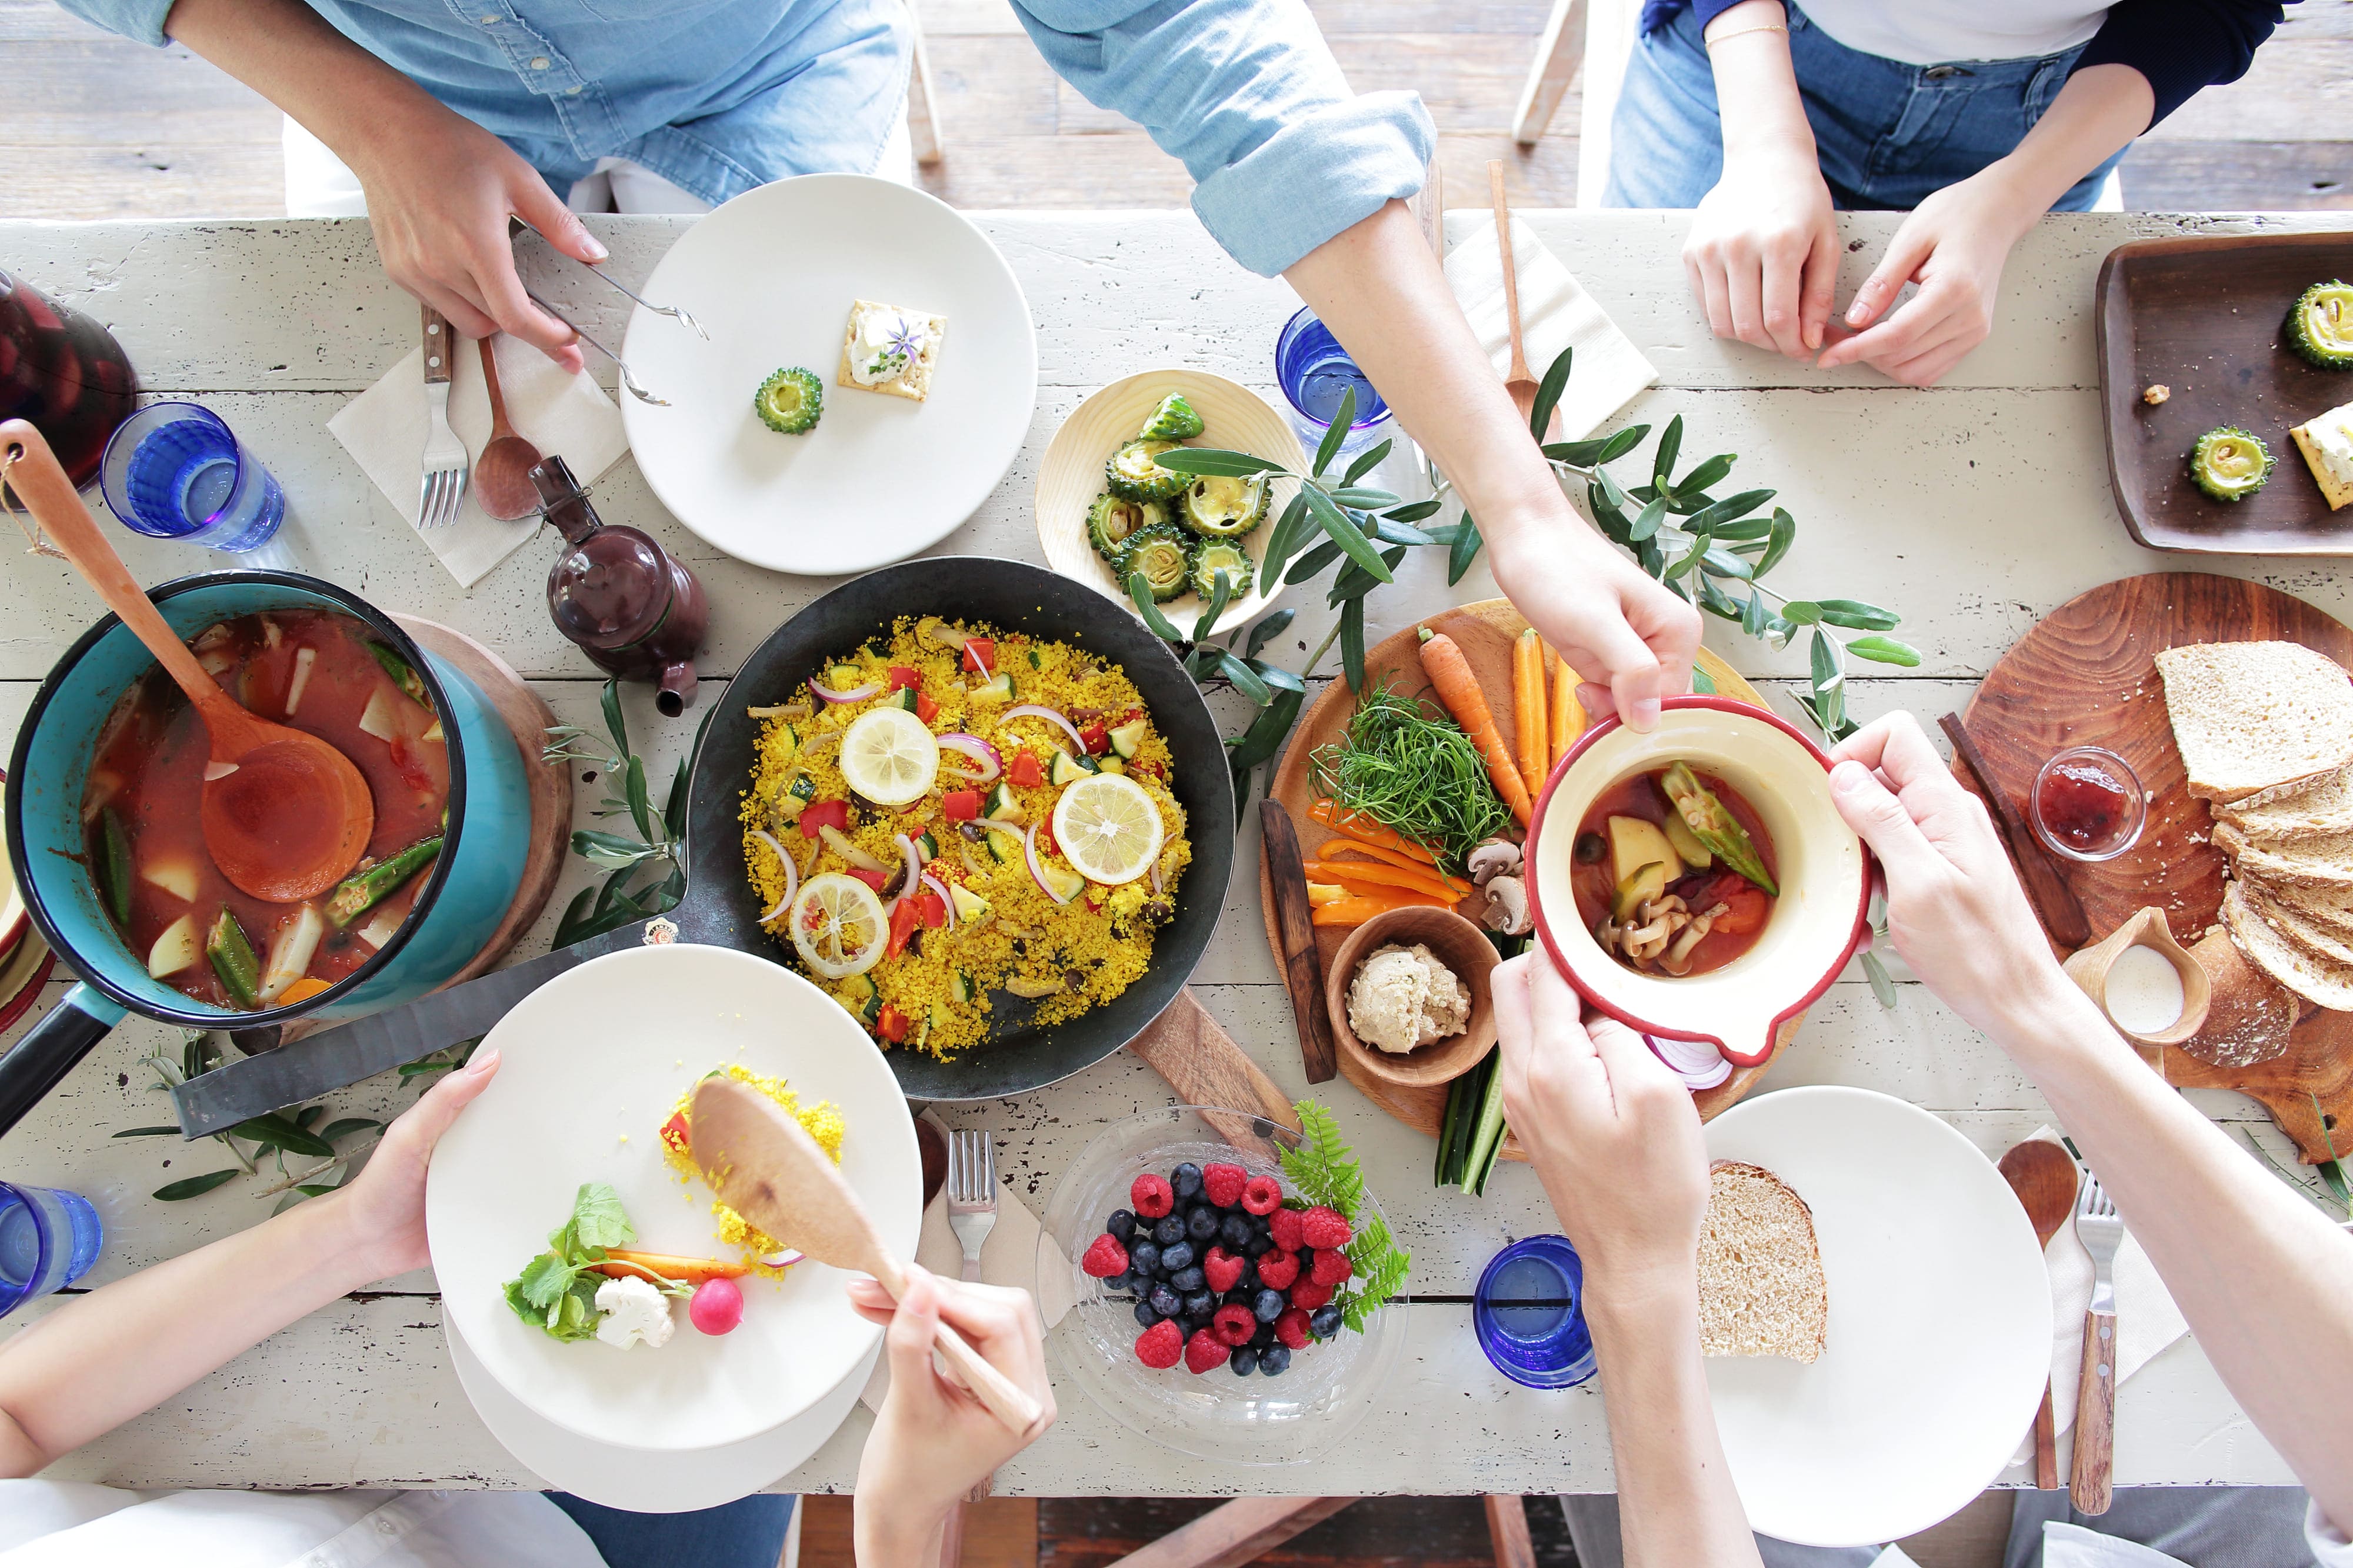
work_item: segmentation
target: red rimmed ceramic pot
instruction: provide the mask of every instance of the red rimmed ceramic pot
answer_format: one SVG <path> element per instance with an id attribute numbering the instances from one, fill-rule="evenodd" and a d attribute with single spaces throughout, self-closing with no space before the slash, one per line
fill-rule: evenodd
<path id="1" fill-rule="evenodd" d="M 1754 1067 L 1769 1059 L 1783 1026 L 1821 995 L 1851 958 L 1866 930 L 1872 869 L 1868 852 L 1837 812 L 1828 784 L 1829 758 L 1796 729 L 1763 709 L 1715 695 L 1668 699 L 1656 729 L 1641 734 L 1610 717 L 1593 724 L 1554 770 L 1537 803 L 1526 847 L 1531 903 L 1536 931 L 1554 963 L 1590 1005 L 1655 1038 L 1706 1042 L 1736 1066 Z M 1682 979 L 1651 975 L 1628 968 L 1604 951 L 1577 916 L 1569 877 L 1578 826 L 1599 797 L 1630 775 L 1664 767 L 1679 759 L 1726 781 L 1756 809 L 1771 841 L 1781 894 L 1757 943 L 1722 968 Z"/>

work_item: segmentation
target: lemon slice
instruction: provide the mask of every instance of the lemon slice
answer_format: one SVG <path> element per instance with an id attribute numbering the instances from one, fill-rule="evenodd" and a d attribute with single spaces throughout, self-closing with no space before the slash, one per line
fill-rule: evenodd
<path id="1" fill-rule="evenodd" d="M 938 769 L 939 747 L 936 739 L 919 717 L 903 708 L 886 705 L 860 716 L 844 733 L 839 766 L 849 788 L 872 802 L 886 806 L 902 805 L 920 798 L 933 784 Z"/>
<path id="2" fill-rule="evenodd" d="M 828 872 L 813 876 L 800 888 L 788 915 L 791 938 L 803 961 L 820 977 L 833 981 L 866 972 L 881 958 L 888 940 L 888 922 L 878 897 L 868 885 L 843 874 Z"/>
<path id="3" fill-rule="evenodd" d="M 1086 776 L 1067 786 L 1057 800 L 1051 820 L 1055 845 L 1071 865 L 1091 881 L 1106 886 L 1123 885 L 1145 874 L 1159 853 L 1165 837 L 1160 812 L 1145 790 L 1125 776 L 1103 773 Z"/>

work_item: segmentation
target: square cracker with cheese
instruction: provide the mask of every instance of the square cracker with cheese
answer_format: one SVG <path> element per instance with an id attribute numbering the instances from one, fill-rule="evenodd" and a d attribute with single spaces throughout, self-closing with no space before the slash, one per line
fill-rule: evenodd
<path id="1" fill-rule="evenodd" d="M 849 314 L 838 371 L 838 384 L 844 387 L 897 396 L 918 402 L 926 401 L 945 328 L 945 319 L 909 308 L 856 299 Z M 860 383 L 852 374 L 852 353 L 860 323 L 870 312 L 892 310 L 926 323 L 926 341 L 921 353 L 896 376 L 876 384 Z"/>
<path id="2" fill-rule="evenodd" d="M 2292 428 L 2289 433 L 2303 455 L 2320 490 L 2333 511 L 2353 504 L 2353 484 L 2341 481 L 2328 466 L 2310 432 L 2312 426 L 2325 420 L 2334 420 L 2348 427 L 2353 427 L 2353 403 L 2316 416 L 2306 425 Z"/>

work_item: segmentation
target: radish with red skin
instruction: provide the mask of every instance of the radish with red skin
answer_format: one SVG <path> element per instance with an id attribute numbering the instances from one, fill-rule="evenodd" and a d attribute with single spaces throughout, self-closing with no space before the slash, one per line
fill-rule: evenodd
<path id="1" fill-rule="evenodd" d="M 689 1319 L 698 1331 L 707 1335 L 723 1335 L 733 1331 L 742 1321 L 744 1304 L 741 1288 L 733 1279 L 721 1277 L 707 1280 L 696 1289 L 690 1301 Z"/>

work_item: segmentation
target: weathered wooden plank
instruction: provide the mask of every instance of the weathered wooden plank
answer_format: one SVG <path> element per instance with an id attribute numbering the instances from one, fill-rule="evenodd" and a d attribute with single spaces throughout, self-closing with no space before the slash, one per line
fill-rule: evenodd
<path id="1" fill-rule="evenodd" d="M 2240 207 L 2270 211 L 2342 210 L 2353 206 L 2353 142 L 2144 141 L 2136 145 L 2120 167 L 2124 200 L 2130 208 L 2180 210 L 2223 199 Z"/>
<path id="2" fill-rule="evenodd" d="M 2246 75 L 2237 81 L 2208 87 L 2146 134 L 2147 140 L 2244 140 L 2263 142 L 2338 140 L 2353 119 L 2353 37 L 2300 33 L 2275 37 L 2257 51 Z M 2323 14 L 2318 26 L 2329 26 L 2326 14 L 2345 9 L 2341 5 L 2290 7 L 2291 14 L 2307 11 Z"/>
<path id="3" fill-rule="evenodd" d="M 284 209 L 283 155 L 274 132 L 268 142 L 199 144 L 178 142 L 163 127 L 139 144 L 24 145 L 6 140 L 14 128 L 0 120 L 0 165 L 11 169 L 7 206 L 12 216 L 23 218 L 170 220 L 214 217 L 247 218 L 274 216 Z"/>
<path id="4" fill-rule="evenodd" d="M 0 52 L 0 102 L 8 106 L 0 138 L 20 145 L 146 145 L 163 134 L 196 142 L 279 142 L 281 113 L 267 100 L 182 45 L 155 48 L 111 36 L 90 38 L 9 42 Z"/>

